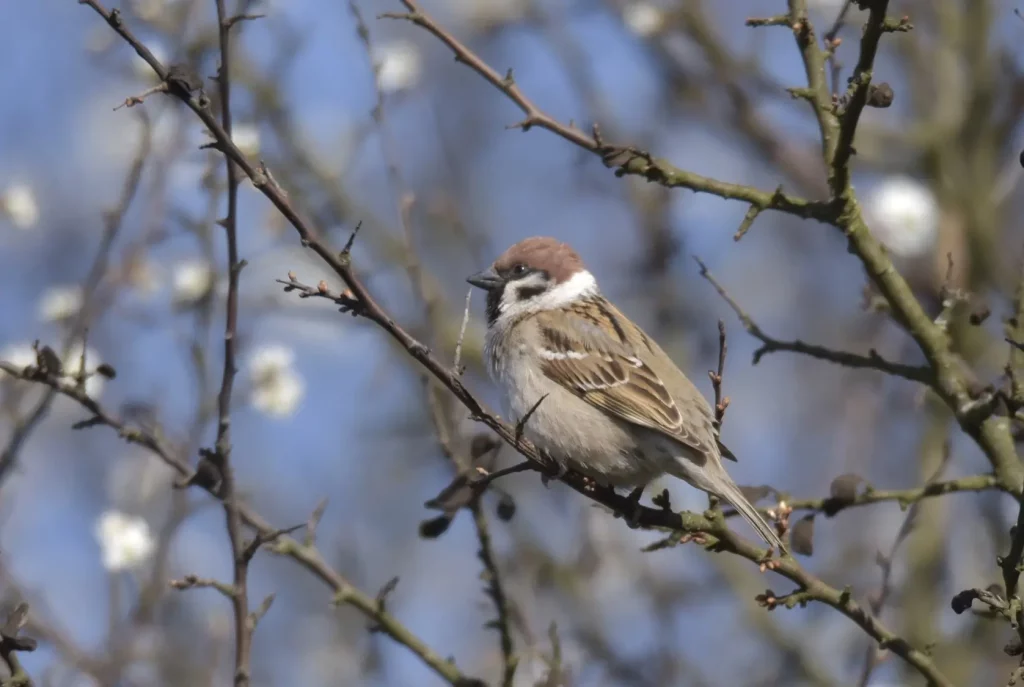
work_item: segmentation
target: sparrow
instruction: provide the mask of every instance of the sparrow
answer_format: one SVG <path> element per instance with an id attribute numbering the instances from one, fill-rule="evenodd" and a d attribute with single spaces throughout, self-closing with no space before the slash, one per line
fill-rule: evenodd
<path id="1" fill-rule="evenodd" d="M 490 267 L 467 278 L 468 283 L 486 291 L 487 332 L 484 357 L 491 377 L 504 393 L 507 415 L 523 423 L 522 434 L 563 469 L 572 469 L 606 486 L 633 488 L 630 498 L 637 505 L 645 484 L 667 473 L 731 504 L 768 544 L 784 553 L 785 547 L 777 533 L 742 493 L 723 467 L 723 457 L 736 459 L 720 442 L 710 404 L 658 344 L 603 296 L 596 281 L 575 250 L 551 237 L 532 237 L 512 245 Z"/>

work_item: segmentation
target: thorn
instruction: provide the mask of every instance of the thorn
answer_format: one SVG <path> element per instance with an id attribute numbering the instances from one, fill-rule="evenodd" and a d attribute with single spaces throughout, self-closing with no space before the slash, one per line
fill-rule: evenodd
<path id="1" fill-rule="evenodd" d="M 340 255 L 343 260 L 348 260 L 355 240 L 362 226 L 362 221 L 360 220 L 357 224 L 347 241 Z"/>

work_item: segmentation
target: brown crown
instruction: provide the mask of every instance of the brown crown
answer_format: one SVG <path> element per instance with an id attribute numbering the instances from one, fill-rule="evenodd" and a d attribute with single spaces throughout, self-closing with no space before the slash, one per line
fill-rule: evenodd
<path id="1" fill-rule="evenodd" d="M 556 283 L 562 283 L 585 268 L 581 259 L 572 247 L 551 237 L 531 237 L 518 242 L 506 250 L 494 263 L 494 269 L 503 275 L 517 264 L 521 263 L 530 268 L 546 271 Z"/>

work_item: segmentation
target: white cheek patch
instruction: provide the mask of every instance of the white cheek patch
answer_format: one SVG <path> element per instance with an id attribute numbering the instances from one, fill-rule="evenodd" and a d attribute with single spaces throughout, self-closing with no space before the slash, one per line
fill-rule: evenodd
<path id="1" fill-rule="evenodd" d="M 521 280 L 506 284 L 499 307 L 500 319 L 508 321 L 530 313 L 560 309 L 581 299 L 598 294 L 599 290 L 595 279 L 589 271 L 582 270 L 566 281 L 547 289 L 535 296 L 523 300 L 519 299 L 521 289 L 544 287 L 546 285 L 543 275 L 533 274 Z"/>
<path id="2" fill-rule="evenodd" d="M 536 289 L 546 289 L 547 285 L 545 277 L 539 273 L 533 273 L 519 280 L 509 282 L 505 285 L 499 307 L 499 312 L 504 313 L 519 306 L 524 306 L 524 301 L 521 297 L 521 292 L 525 290 Z M 534 300 L 527 298 L 526 302 Z"/>

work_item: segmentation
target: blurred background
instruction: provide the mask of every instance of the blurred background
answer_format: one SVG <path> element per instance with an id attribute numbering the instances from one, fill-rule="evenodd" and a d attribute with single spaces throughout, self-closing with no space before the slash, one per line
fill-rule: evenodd
<path id="1" fill-rule="evenodd" d="M 770 485 L 793 498 L 825 498 L 835 477 L 853 472 L 880 490 L 918 486 L 941 470 L 944 480 L 989 471 L 985 458 L 934 400 L 913 383 L 778 352 L 751 365 L 757 343 L 696 269 L 696 255 L 768 334 L 919 364 L 920 352 L 878 305 L 841 234 L 822 224 L 764 212 L 741 242 L 732 241 L 747 206 L 612 175 L 597 158 L 544 131 L 507 129 L 522 113 L 422 29 L 377 14 L 404 11 L 397 0 L 243 2 L 240 10 L 265 16 L 236 27 L 233 104 L 236 144 L 262 161 L 336 248 L 363 222 L 353 255 L 359 273 L 397 320 L 447 360 L 453 357 L 470 274 L 518 239 L 545 233 L 573 243 L 614 302 L 659 340 L 710 399 L 721 318 L 730 337 L 724 387 L 731 400 L 722 436 L 741 461 L 729 469 L 740 485 Z M 267 201 L 245 181 L 240 191 L 241 256 L 240 369 L 233 414 L 235 469 L 244 498 L 277 527 L 303 523 L 321 499 L 328 499 L 316 542 L 329 562 L 370 595 L 398 576 L 387 607 L 429 646 L 494 685 L 503 661 L 477 554 L 480 522 L 486 523 L 508 602 L 519 667 L 515 685 L 923 685 L 896 657 L 871 652 L 869 638 L 849 620 L 821 605 L 767 613 L 754 599 L 767 589 L 788 593 L 791 584 L 740 559 L 685 545 L 645 554 L 659 534 L 636 530 L 559 484 L 544 486 L 534 472 L 510 476 L 485 496 L 477 519 L 465 509 L 450 518 L 426 508 L 487 437 L 382 331 L 317 299 L 300 300 L 274 283 L 292 270 L 301 281 L 339 286 Z M 171 98 L 154 94 L 136 108 L 115 107 L 157 83 L 155 75 L 92 11 L 71 0 L 37 0 L 0 6 L 0 214 L 0 360 L 28 366 L 36 338 L 62 352 L 67 370 L 112 364 L 117 378 L 91 377 L 88 390 L 108 409 L 165 435 L 190 460 L 213 441 L 225 310 L 224 167 L 197 118 Z M 231 680 L 233 645 L 229 603 L 213 590 L 174 591 L 166 582 L 191 574 L 230 580 L 230 552 L 221 509 L 205 492 L 172 490 L 172 471 L 104 428 L 71 429 L 86 413 L 37 386 L 7 378 L 0 383 L 0 601 L 31 603 L 28 633 L 42 644 L 22 660 L 39 685 L 224 685 Z M 745 27 L 745 18 L 786 13 L 783 1 L 432 0 L 423 4 L 434 17 L 559 121 L 599 125 L 606 140 L 650 150 L 691 172 L 820 199 L 827 191 L 815 119 L 786 89 L 806 82 L 791 30 Z M 999 379 L 1007 354 L 1000 328 L 1018 278 L 1022 244 L 1020 167 L 1024 24 L 1012 3 L 989 0 L 892 0 L 891 16 L 909 15 L 914 31 L 884 35 L 875 76 L 896 92 L 891 108 L 865 110 L 857 140 L 854 180 L 871 226 L 933 314 L 939 313 L 942 284 L 965 290 L 994 314 L 978 326 L 958 311 L 950 335 L 984 381 Z M 1004 625 L 949 609 L 954 592 L 1000 581 L 994 557 L 1006 547 L 1017 504 L 1006 494 L 984 491 L 925 501 L 896 552 L 883 619 L 916 646 L 927 646 L 956 685 L 1000 685 L 1016 662 L 1000 650 L 1010 636 Z M 331 607 L 329 590 L 290 560 L 261 552 L 251 566 L 251 603 L 277 595 L 255 635 L 253 685 L 431 686 L 444 683 L 408 650 L 377 633 L 353 609 Z M 809 570 L 863 600 L 877 599 L 883 583 L 876 553 L 890 554 L 907 514 L 894 502 L 817 516 Z M 164 63 L 188 63 L 206 79 L 219 64 L 212 0 L 120 0 L 125 21 Z M 476 296 L 465 342 L 466 384 L 495 407 L 499 401 L 480 364 L 484 304 Z M 844 91 L 866 14 L 852 7 L 840 27 L 834 89 Z M 668 479 L 647 493 L 668 487 L 675 508 L 703 510 L 705 496 Z M 844 7 L 842 0 L 811 0 L 811 19 L 824 36 Z M 507 447 L 480 457 L 488 465 L 510 465 L 516 458 Z M 438 447 L 438 424 L 451 433 L 457 465 Z"/>

